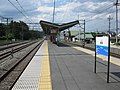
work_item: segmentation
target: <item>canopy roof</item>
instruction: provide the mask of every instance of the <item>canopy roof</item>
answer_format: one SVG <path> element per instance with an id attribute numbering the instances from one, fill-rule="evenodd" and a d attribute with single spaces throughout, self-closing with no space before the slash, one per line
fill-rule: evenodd
<path id="1" fill-rule="evenodd" d="M 79 21 L 77 20 L 72 22 L 61 24 L 53 23 L 46 21 L 42 21 L 41 19 L 40 24 L 43 30 L 46 34 L 49 34 L 51 29 L 55 29 L 61 31 L 62 31 L 69 28 L 75 26 L 73 25 L 79 24 Z"/>

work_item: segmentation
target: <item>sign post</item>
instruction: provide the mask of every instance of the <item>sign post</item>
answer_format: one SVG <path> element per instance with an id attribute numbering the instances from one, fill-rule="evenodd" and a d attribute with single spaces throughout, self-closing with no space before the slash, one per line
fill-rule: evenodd
<path id="1" fill-rule="evenodd" d="M 107 70 L 107 83 L 109 83 L 109 78 L 110 64 L 110 39 L 109 35 L 104 36 L 106 35 L 98 35 L 97 37 L 96 35 L 95 44 L 95 61 L 94 70 L 95 74 L 97 70 L 96 69 L 96 61 L 97 63 L 96 56 L 98 55 L 102 55 L 106 57 L 107 57 L 108 61 L 107 59 L 108 62 L 108 64 L 107 67 L 108 65 Z"/>

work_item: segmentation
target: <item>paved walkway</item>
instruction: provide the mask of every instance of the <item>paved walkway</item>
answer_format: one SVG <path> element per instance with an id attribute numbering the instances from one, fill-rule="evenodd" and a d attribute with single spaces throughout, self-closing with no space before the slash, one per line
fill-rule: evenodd
<path id="1" fill-rule="evenodd" d="M 35 56 L 34 56 L 29 64 L 20 77 L 12 89 L 13 90 L 52 90 L 50 72 L 49 56 L 48 51 L 48 44 L 46 40 L 45 40 L 42 45 L 36 53 Z"/>
<path id="2" fill-rule="evenodd" d="M 110 83 L 108 83 L 106 82 L 107 62 L 104 57 L 100 56 L 101 57 L 97 58 L 97 74 L 94 73 L 94 52 L 80 47 L 70 47 L 66 45 L 62 44 L 58 46 L 49 42 L 45 41 L 35 55 L 30 63 L 16 83 L 12 90 L 120 90 L 120 60 L 116 58 L 112 57 L 111 58 L 110 78 Z"/>
<path id="3" fill-rule="evenodd" d="M 120 67 L 117 65 L 113 63 L 113 65 L 111 62 L 111 70 L 110 79 L 110 83 L 107 83 L 106 80 L 107 65 L 107 61 L 103 60 L 99 58 L 97 60 L 100 62 L 98 63 L 97 64 L 97 74 L 96 74 L 93 72 L 94 68 L 94 52 L 92 52 L 89 50 L 78 47 L 73 47 L 75 48 L 65 46 L 63 45 L 59 46 L 59 47 L 55 45 L 49 43 L 49 53 L 51 70 L 52 84 L 53 90 L 120 90 L 120 83 L 118 82 L 120 79 L 113 74 L 111 73 L 114 72 L 120 72 Z"/>

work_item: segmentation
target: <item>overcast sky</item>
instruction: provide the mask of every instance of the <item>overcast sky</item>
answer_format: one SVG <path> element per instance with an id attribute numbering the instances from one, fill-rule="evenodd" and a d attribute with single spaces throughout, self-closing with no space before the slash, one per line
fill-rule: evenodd
<path id="1" fill-rule="evenodd" d="M 107 19 L 110 14 L 113 19 L 111 21 L 111 28 L 114 29 L 115 27 L 115 6 L 113 6 L 113 2 L 114 4 L 116 0 L 56 0 L 54 1 L 56 1 L 55 19 L 56 24 L 57 23 L 61 23 L 73 21 L 78 19 L 78 15 L 79 15 L 79 19 L 83 20 L 84 18 L 86 21 L 86 31 L 94 31 L 98 30 L 99 31 L 103 31 L 108 30 L 108 19 Z M 8 17 L 12 17 L 13 19 L 19 21 L 17 20 L 22 20 L 26 22 L 27 23 L 31 20 L 34 22 L 38 23 L 40 20 L 44 20 L 52 22 L 53 8 L 53 2 L 54 0 L 23 0 L 18 0 L 21 5 L 24 9 L 24 10 L 22 9 L 16 1 L 17 0 L 9 0 L 10 1 L 22 12 L 29 17 L 30 20 L 29 20 L 19 12 L 16 9 L 16 8 L 11 5 L 8 1 L 8 0 L 0 0 L 0 16 Z M 120 15 L 119 15 L 119 27 L 120 25 Z M 120 9 L 120 6 L 119 6 L 119 10 Z M 119 11 L 120 14 L 120 12 L 120 10 Z M 120 0 L 119 1 L 120 3 Z"/>

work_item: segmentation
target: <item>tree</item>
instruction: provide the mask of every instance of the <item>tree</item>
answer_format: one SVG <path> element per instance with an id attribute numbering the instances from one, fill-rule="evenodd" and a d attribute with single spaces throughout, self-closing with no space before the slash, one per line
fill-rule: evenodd
<path id="1" fill-rule="evenodd" d="M 43 32 L 31 30 L 30 31 L 28 25 L 22 21 L 17 22 L 15 21 L 10 21 L 12 22 L 8 24 L 10 25 L 6 25 L 1 23 L 0 26 L 0 40 L 3 36 L 5 39 L 9 39 L 10 40 L 14 38 L 17 40 L 24 40 L 35 39 L 42 38 L 44 34 L 43 33 Z"/>
<path id="2" fill-rule="evenodd" d="M 5 31 L 6 33 L 5 26 L 5 25 L 1 23 L 0 24 L 0 37 L 6 36 L 5 35 Z"/>
<path id="3" fill-rule="evenodd" d="M 31 39 L 35 39 L 42 38 L 44 35 L 43 31 L 38 31 L 30 30 L 30 37 Z"/>

